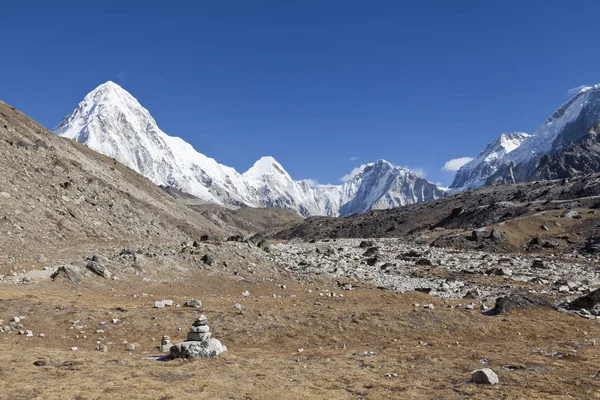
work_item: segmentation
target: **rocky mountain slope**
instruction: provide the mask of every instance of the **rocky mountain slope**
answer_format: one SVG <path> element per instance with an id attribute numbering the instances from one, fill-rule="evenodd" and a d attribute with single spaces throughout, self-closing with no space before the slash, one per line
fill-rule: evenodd
<path id="1" fill-rule="evenodd" d="M 594 172 L 599 172 L 595 149 L 590 147 L 589 133 L 600 120 L 600 85 L 581 88 L 578 92 L 559 108 L 532 135 L 518 134 L 520 137 L 513 136 L 503 151 L 493 151 L 497 144 L 508 141 L 505 133 L 495 142 L 491 144 L 476 159 L 465 165 L 458 171 L 451 187 L 457 189 L 487 184 L 531 181 L 537 179 L 549 179 L 560 176 L 567 177 Z M 563 165 L 555 165 L 556 173 L 550 171 L 548 162 L 551 158 Z M 585 166 L 581 163 L 585 160 L 593 161 Z M 583 140 L 588 142 L 577 145 Z"/>
<path id="2" fill-rule="evenodd" d="M 54 131 L 58 135 L 78 141 L 101 153 L 117 160 L 143 175 L 159 186 L 173 187 L 206 201 L 222 205 L 290 208 L 304 216 L 315 215 L 346 215 L 371 209 L 388 208 L 441 197 L 444 192 L 431 183 L 418 177 L 405 168 L 395 167 L 383 160 L 367 165 L 348 182 L 343 185 L 312 185 L 307 181 L 295 181 L 273 157 L 262 157 L 247 171 L 242 174 L 194 150 L 191 145 L 179 138 L 170 136 L 161 131 L 148 111 L 129 93 L 113 82 L 106 82 L 89 93 L 72 113 L 63 119 Z"/>
<path id="3" fill-rule="evenodd" d="M 58 137 L 17 110 L 0 101 L 0 217 L 0 264 L 17 265 L 35 263 L 39 254 L 44 254 L 44 259 L 57 261 L 69 254 L 85 254 L 95 249 L 166 243 L 179 243 L 199 238 L 203 234 L 211 233 L 223 236 L 240 232 L 215 218 L 207 219 L 153 184 L 141 175 L 116 161 L 100 154 L 77 142 Z"/>
<path id="4" fill-rule="evenodd" d="M 600 216 L 596 211 L 600 206 L 600 173 L 571 179 L 565 183 L 561 180 L 530 182 L 500 186 L 488 186 L 456 193 L 436 200 L 388 210 L 374 210 L 341 218 L 312 217 L 299 224 L 285 229 L 273 235 L 279 239 L 362 238 L 368 237 L 397 238 L 424 243 L 463 248 L 480 248 L 484 245 L 487 250 L 517 252 L 534 249 L 541 250 L 545 242 L 553 243 L 543 248 L 555 251 L 570 251 L 575 248 L 579 249 L 600 237 Z M 494 229 L 501 233 L 495 238 L 491 234 Z M 484 229 L 485 233 L 473 234 L 477 229 Z M 540 240 L 530 243 L 535 237 Z"/>

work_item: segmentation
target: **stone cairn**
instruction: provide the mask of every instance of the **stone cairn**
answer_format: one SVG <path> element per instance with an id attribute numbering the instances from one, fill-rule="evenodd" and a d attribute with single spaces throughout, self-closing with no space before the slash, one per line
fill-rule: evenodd
<path id="1" fill-rule="evenodd" d="M 169 353 L 172 346 L 171 340 L 170 337 L 165 335 L 165 336 L 162 337 L 161 342 L 157 347 L 159 350 L 160 351 L 164 353 Z"/>
<path id="2" fill-rule="evenodd" d="M 210 327 L 208 325 L 208 318 L 204 315 L 200 315 L 192 325 L 187 335 L 187 340 L 183 342 L 170 347 L 170 357 L 174 358 L 215 357 L 228 349 L 217 339 L 211 337 Z"/>

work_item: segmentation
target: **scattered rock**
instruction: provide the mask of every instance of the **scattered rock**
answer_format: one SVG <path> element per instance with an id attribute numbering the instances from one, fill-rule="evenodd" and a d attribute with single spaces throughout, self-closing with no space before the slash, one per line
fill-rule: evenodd
<path id="1" fill-rule="evenodd" d="M 494 385 L 499 383 L 499 379 L 497 375 L 491 369 L 487 368 L 482 368 L 484 369 L 477 370 L 472 373 L 472 381 L 476 383 L 483 384 L 489 384 Z"/>
<path id="2" fill-rule="evenodd" d="M 51 276 L 52 281 L 56 281 L 62 279 L 68 280 L 76 285 L 80 284 L 82 280 L 82 275 L 76 267 L 70 266 L 60 266 Z"/>
<path id="3" fill-rule="evenodd" d="M 173 300 L 156 300 L 154 304 L 154 308 L 163 308 L 167 306 L 172 306 L 173 304 Z"/>
<path id="4" fill-rule="evenodd" d="M 515 294 L 504 297 L 499 297 L 496 301 L 495 307 L 491 311 L 491 315 L 503 314 L 507 314 L 511 310 L 516 308 L 527 307 L 546 307 L 555 308 L 547 300 L 531 295 L 524 295 Z"/>
<path id="5" fill-rule="evenodd" d="M 198 308 L 199 308 L 202 306 L 202 302 L 200 300 L 196 300 L 195 299 L 187 301 L 184 305 L 187 307 Z"/>
<path id="6" fill-rule="evenodd" d="M 104 353 L 108 352 L 108 347 L 104 344 L 99 344 L 96 346 L 96 350 Z"/>
<path id="7" fill-rule="evenodd" d="M 506 238 L 506 234 L 503 232 L 495 228 L 493 228 L 490 234 L 489 238 L 496 242 L 503 242 Z"/>
<path id="8" fill-rule="evenodd" d="M 582 218 L 579 212 L 574 210 L 567 211 L 564 215 L 565 218 L 577 219 L 581 219 Z"/>
<path id="9" fill-rule="evenodd" d="M 585 295 L 578 298 L 571 303 L 571 305 L 579 308 L 590 309 L 595 307 L 600 304 L 600 288 L 599 288 Z"/>
<path id="10" fill-rule="evenodd" d="M 268 253 L 270 253 L 270 247 L 268 243 L 265 239 L 262 239 L 257 245 L 258 248 L 263 250 L 264 251 Z"/>
<path id="11" fill-rule="evenodd" d="M 363 256 L 366 257 L 378 256 L 380 255 L 379 248 L 377 247 L 369 247 L 363 254 Z"/>
<path id="12" fill-rule="evenodd" d="M 86 266 L 86 268 L 87 268 L 96 274 L 104 278 L 108 279 L 112 278 L 112 273 L 104 266 L 94 261 L 89 261 Z"/>
<path id="13" fill-rule="evenodd" d="M 212 266 L 214 262 L 214 260 L 212 256 L 208 254 L 205 254 L 202 258 L 201 260 L 207 265 Z"/>

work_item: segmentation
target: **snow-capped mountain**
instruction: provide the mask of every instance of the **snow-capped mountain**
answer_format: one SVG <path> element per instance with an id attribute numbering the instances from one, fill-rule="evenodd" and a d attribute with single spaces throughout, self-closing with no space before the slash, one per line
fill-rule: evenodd
<path id="1" fill-rule="evenodd" d="M 458 170 L 452 183 L 451 188 L 455 189 L 472 186 L 479 186 L 483 184 L 488 177 L 492 176 L 503 162 L 503 157 L 518 148 L 529 135 L 522 132 L 514 132 L 512 133 L 504 133 L 496 140 L 488 144 L 486 148 L 477 157 L 466 164 Z"/>
<path id="2" fill-rule="evenodd" d="M 489 145 L 476 159 L 464 165 L 457 173 L 451 188 L 462 188 L 470 186 L 477 186 L 498 181 L 527 181 L 544 175 L 536 171 L 539 166 L 543 156 L 558 154 L 572 144 L 582 140 L 600 120 L 600 84 L 581 87 L 575 95 L 562 105 L 531 135 L 522 134 L 518 137 L 513 137 L 508 146 L 501 145 L 506 151 L 495 152 L 493 148 L 506 140 L 505 134 L 498 140 Z M 502 174 L 510 174 L 512 178 L 506 179 Z"/>
<path id="3" fill-rule="evenodd" d="M 106 82 L 88 94 L 73 112 L 62 120 L 54 131 L 57 135 L 78 141 L 99 152 L 115 159 L 143 175 L 157 185 L 172 187 L 195 196 L 203 200 L 223 205 L 239 206 L 291 208 L 304 216 L 315 215 L 339 216 L 351 214 L 376 208 L 388 208 L 438 198 L 445 193 L 432 183 L 418 177 L 405 168 L 397 167 L 383 160 L 363 166 L 350 180 L 342 185 L 315 185 L 308 181 L 295 181 L 273 157 L 262 157 L 247 171 L 242 174 L 198 152 L 189 144 L 177 137 L 172 137 L 161 131 L 148 111 L 129 93 L 113 82 Z"/>
<path id="4" fill-rule="evenodd" d="M 435 185 L 417 176 L 406 168 L 395 166 L 383 159 L 377 162 L 363 166 L 361 171 L 344 184 L 343 196 L 346 201 L 341 207 L 340 214 L 344 215 L 367 211 L 373 209 L 386 209 L 438 198 L 445 193 Z"/>

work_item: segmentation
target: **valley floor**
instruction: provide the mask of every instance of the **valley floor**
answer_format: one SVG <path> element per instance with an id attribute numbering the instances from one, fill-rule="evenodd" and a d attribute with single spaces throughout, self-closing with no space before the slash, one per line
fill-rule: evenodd
<path id="1" fill-rule="evenodd" d="M 254 273 L 241 270 L 223 274 L 215 269 L 198 268 L 193 254 L 182 259 L 179 251 L 159 267 L 149 262 L 141 272 L 122 267 L 116 259 L 110 263 L 119 280 L 108 280 L 89 274 L 79 286 L 64 280 L 47 280 L 26 284 L 1 284 L 0 289 L 0 317 L 6 326 L 12 316 L 23 316 L 23 329 L 33 331 L 33 338 L 12 332 L 0 334 L 0 399 L 302 399 L 311 398 L 362 399 L 459 398 L 600 399 L 600 319 L 586 319 L 547 308 L 514 309 L 509 315 L 488 316 L 479 309 L 479 299 L 474 309 L 465 308 L 473 299 L 431 296 L 421 292 L 377 289 L 366 280 L 354 281 L 353 290 L 342 290 L 331 275 L 308 276 L 268 268 L 269 259 L 289 257 L 278 254 L 290 244 L 274 244 L 262 267 L 259 261 L 252 261 Z M 155 348 L 164 334 L 176 343 L 185 339 L 188 328 L 201 311 L 183 306 L 188 299 L 201 299 L 213 333 L 229 350 L 217 358 L 188 361 L 157 361 L 154 357 L 163 355 Z M 196 251 L 216 253 L 215 262 L 221 264 L 226 254 L 243 251 L 243 244 L 204 244 Z M 495 370 L 501 381 L 497 386 L 471 384 L 471 371 L 485 367 Z M 182 307 L 153 308 L 155 300 L 171 299 Z M 170 262 L 183 265 L 180 269 L 158 274 Z M 483 284 L 486 279 L 499 288 L 496 277 L 473 275 Z M 321 244 L 303 244 L 291 252 L 295 254 Z M 107 352 L 95 351 L 98 341 L 107 345 Z M 381 243 L 383 258 L 392 250 Z M 133 352 L 123 342 L 136 343 Z M 357 253 L 353 243 L 343 245 Z"/>

